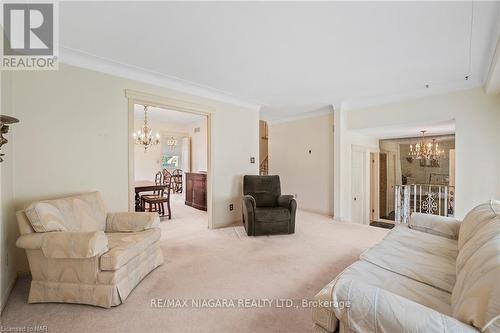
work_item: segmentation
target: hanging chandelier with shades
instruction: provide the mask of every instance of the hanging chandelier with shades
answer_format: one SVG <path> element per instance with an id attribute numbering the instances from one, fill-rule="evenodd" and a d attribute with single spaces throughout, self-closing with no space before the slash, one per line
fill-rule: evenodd
<path id="1" fill-rule="evenodd" d="M 432 143 L 431 141 L 426 142 L 425 137 L 426 130 L 422 130 L 421 133 L 422 133 L 421 140 L 417 143 L 415 145 L 411 144 L 410 146 L 410 150 L 408 154 L 409 158 L 413 159 L 424 160 L 436 161 L 440 158 L 444 151 L 439 149 L 439 146 L 435 139 L 432 139 Z"/>
<path id="2" fill-rule="evenodd" d="M 135 144 L 143 146 L 145 151 L 150 147 L 156 145 L 160 144 L 160 136 L 158 132 L 153 136 L 152 131 L 148 124 L 148 120 L 147 116 L 148 106 L 144 105 L 144 124 L 142 128 L 138 132 L 133 134 Z"/>
<path id="3" fill-rule="evenodd" d="M 173 136 L 171 137 L 167 140 L 167 146 L 172 150 L 174 150 L 177 145 L 178 142 Z"/>

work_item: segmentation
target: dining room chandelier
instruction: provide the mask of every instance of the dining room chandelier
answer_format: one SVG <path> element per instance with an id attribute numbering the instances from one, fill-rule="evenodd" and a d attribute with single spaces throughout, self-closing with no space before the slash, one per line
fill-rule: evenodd
<path id="1" fill-rule="evenodd" d="M 167 146 L 172 150 L 174 150 L 177 145 L 178 141 L 172 136 L 173 137 L 169 137 L 171 138 L 167 140 Z"/>
<path id="2" fill-rule="evenodd" d="M 144 125 L 140 130 L 133 134 L 135 144 L 143 146 L 145 151 L 150 147 L 156 145 L 160 144 L 160 136 L 157 132 L 153 137 L 152 130 L 148 124 L 148 118 L 147 116 L 148 106 L 144 105 Z"/>
<path id="3" fill-rule="evenodd" d="M 410 148 L 408 155 L 411 159 L 416 159 L 423 160 L 421 159 L 430 160 L 437 160 L 440 158 L 444 151 L 439 149 L 439 146 L 435 139 L 432 139 L 432 143 L 431 141 L 425 142 L 425 136 L 426 130 L 422 130 L 421 133 L 422 133 L 421 140 L 414 145 L 411 143 Z"/>

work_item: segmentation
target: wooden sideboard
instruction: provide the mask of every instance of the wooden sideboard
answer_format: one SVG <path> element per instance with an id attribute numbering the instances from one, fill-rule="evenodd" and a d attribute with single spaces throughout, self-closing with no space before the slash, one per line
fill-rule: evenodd
<path id="1" fill-rule="evenodd" d="M 186 173 L 186 192 L 185 204 L 194 208 L 201 210 L 207 211 L 207 173 Z"/>

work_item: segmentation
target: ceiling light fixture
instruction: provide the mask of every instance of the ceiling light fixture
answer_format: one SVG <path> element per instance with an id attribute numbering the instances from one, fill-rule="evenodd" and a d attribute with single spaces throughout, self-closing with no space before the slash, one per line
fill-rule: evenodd
<path id="1" fill-rule="evenodd" d="M 421 132 L 422 134 L 421 139 L 417 144 L 416 142 L 415 146 L 411 143 L 410 148 L 408 155 L 410 159 L 417 159 L 422 160 L 420 159 L 431 160 L 438 160 L 444 152 L 443 150 L 439 150 L 439 146 L 435 139 L 432 139 L 432 142 L 425 142 L 425 136 L 426 130 L 422 130 Z"/>
<path id="2" fill-rule="evenodd" d="M 144 124 L 141 130 L 133 134 L 135 144 L 143 146 L 145 152 L 150 147 L 154 145 L 158 145 L 160 142 L 160 136 L 157 132 L 155 136 L 152 135 L 152 131 L 148 124 L 148 120 L 147 116 L 148 106 L 144 105 Z"/>

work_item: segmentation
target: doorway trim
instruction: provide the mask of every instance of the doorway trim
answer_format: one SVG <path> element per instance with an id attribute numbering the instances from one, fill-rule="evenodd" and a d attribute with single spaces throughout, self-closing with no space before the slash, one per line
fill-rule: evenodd
<path id="1" fill-rule="evenodd" d="M 357 152 L 364 153 L 364 162 L 362 170 L 363 176 L 363 195 L 364 205 L 363 220 L 363 224 L 370 225 L 371 209 L 371 198 L 372 184 L 371 180 L 372 172 L 372 164 L 371 153 L 379 153 L 379 147 L 372 147 L 354 144 L 351 144 L 351 162 L 352 164 L 352 153 Z M 350 190 L 350 199 L 349 210 L 350 220 L 352 220 L 352 209 L 353 191 L 352 184 L 353 174 L 352 176 L 353 168 L 351 164 Z"/>
<path id="2" fill-rule="evenodd" d="M 156 95 L 135 90 L 125 89 L 125 96 L 128 100 L 128 165 L 129 211 L 135 211 L 134 169 L 134 143 L 132 135 L 134 131 L 134 105 L 139 104 L 162 108 L 169 110 L 184 112 L 206 116 L 207 118 L 207 206 L 208 228 L 213 230 L 214 226 L 213 214 L 214 212 L 213 205 L 213 169 L 212 165 L 213 157 L 212 141 L 213 143 L 212 130 L 212 124 L 213 118 L 212 116 L 215 112 L 215 108 L 211 106 L 193 103 L 188 101 L 175 99 L 164 96 Z"/>

